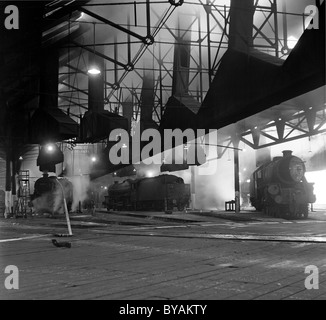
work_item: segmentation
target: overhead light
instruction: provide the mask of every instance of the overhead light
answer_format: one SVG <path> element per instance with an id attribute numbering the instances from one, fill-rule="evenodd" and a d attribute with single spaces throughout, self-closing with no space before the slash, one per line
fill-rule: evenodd
<path id="1" fill-rule="evenodd" d="M 97 159 L 94 155 L 91 159 L 92 162 L 96 162 L 97 160 Z"/>
<path id="2" fill-rule="evenodd" d="M 47 152 L 53 152 L 55 150 L 55 146 L 52 144 L 47 144 L 49 145 L 45 145 L 47 146 L 45 147 Z"/>
<path id="3" fill-rule="evenodd" d="M 22 155 L 21 157 L 20 155 L 19 160 L 22 161 L 23 159 Z"/>
<path id="4" fill-rule="evenodd" d="M 88 71 L 89 74 L 93 75 L 97 75 L 101 74 L 101 70 L 99 68 L 95 67 L 91 67 Z"/>

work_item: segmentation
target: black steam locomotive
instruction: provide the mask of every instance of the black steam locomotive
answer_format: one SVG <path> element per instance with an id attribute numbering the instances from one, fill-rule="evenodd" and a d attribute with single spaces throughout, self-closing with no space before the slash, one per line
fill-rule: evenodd
<path id="1" fill-rule="evenodd" d="M 304 162 L 299 158 L 292 155 L 292 151 L 283 151 L 283 157 L 276 157 L 272 161 L 265 164 L 258 168 L 252 175 L 250 185 L 250 197 L 251 203 L 256 209 L 274 217 L 289 218 L 298 218 L 302 217 L 307 218 L 309 210 L 309 204 L 315 202 L 316 198 L 313 192 L 313 183 L 308 183 L 305 177 L 306 168 Z"/>
<path id="2" fill-rule="evenodd" d="M 34 188 L 34 192 L 31 198 L 35 213 L 49 213 L 53 215 L 59 213 L 64 213 L 64 207 L 63 196 L 65 197 L 67 205 L 68 211 L 72 211 L 71 210 L 73 199 L 73 185 L 68 179 L 64 178 L 58 178 L 54 176 L 49 177 L 47 174 L 44 174 L 42 178 L 38 179 L 35 183 Z"/>
<path id="3" fill-rule="evenodd" d="M 190 185 L 184 183 L 184 179 L 171 175 L 162 175 L 152 178 L 147 178 L 132 180 L 127 180 L 121 183 L 115 183 L 108 188 L 108 196 L 105 197 L 105 204 L 108 211 L 112 210 L 117 211 L 123 210 L 132 211 L 146 210 L 161 211 L 171 211 L 176 207 L 180 212 L 189 206 L 190 198 Z"/>

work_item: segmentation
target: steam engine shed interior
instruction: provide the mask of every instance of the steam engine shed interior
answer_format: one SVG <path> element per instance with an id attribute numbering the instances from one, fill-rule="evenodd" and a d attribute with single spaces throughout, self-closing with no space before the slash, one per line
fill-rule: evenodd
<path id="1" fill-rule="evenodd" d="M 165 308 L 114 306 L 113 317 L 136 314 L 140 309 L 142 316 L 160 315 L 169 308 L 169 315 L 193 313 L 202 317 L 210 305 L 167 304 L 166 300 L 221 299 L 326 299 L 325 279 L 326 157 L 325 0 L 82 0 L 8 1 L 0 3 L 0 299 L 163 299 Z"/>
<path id="2" fill-rule="evenodd" d="M 37 211 L 49 201 L 49 211 L 54 212 L 53 204 L 62 192 L 55 177 L 60 177 L 66 181 L 63 193 L 68 193 L 69 211 L 80 211 L 87 206 L 130 209 L 147 208 L 166 210 L 222 210 L 227 202 L 235 202 L 234 212 L 254 209 L 267 211 L 273 201 L 272 215 L 280 215 L 279 210 L 298 216 L 296 207 L 301 206 L 305 218 L 311 206 L 326 207 L 326 200 L 323 192 L 325 171 L 325 26 L 324 2 L 303 0 L 295 3 L 280 0 L 262 1 L 223 1 L 208 4 L 167 1 L 163 4 L 147 1 L 137 4 L 122 1 L 120 12 L 113 3 L 88 1 L 42 1 L 10 6 L 2 5 L 5 16 L 1 54 L 3 70 L 1 78 L 2 166 L 0 186 L 2 197 L 2 214 L 8 216 L 20 211 Z M 174 188 L 155 178 L 161 176 L 180 177 L 185 187 L 182 203 L 174 197 L 171 204 L 166 192 L 160 191 L 160 199 L 145 198 L 153 205 L 135 205 L 132 193 L 118 205 L 114 194 L 130 185 L 131 190 L 137 185 L 130 181 L 144 179 L 155 188 Z M 295 155 L 284 166 L 275 160 L 285 150 L 291 150 Z M 52 200 L 40 200 L 43 194 L 53 193 Z M 306 192 L 300 196 L 294 184 Z M 173 135 L 168 145 L 168 132 Z M 191 153 L 196 158 L 189 161 Z M 161 162 L 152 161 L 156 156 Z"/>

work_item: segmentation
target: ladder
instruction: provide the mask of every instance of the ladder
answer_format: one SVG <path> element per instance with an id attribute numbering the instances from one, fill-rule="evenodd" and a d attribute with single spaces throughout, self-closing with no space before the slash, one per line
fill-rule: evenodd
<path id="1" fill-rule="evenodd" d="M 20 171 L 19 172 L 18 179 L 18 183 L 19 187 L 18 188 L 18 198 L 15 210 L 15 215 L 19 214 L 26 218 L 27 216 L 27 211 L 29 207 L 30 197 L 30 181 L 29 170 L 22 170 Z"/>

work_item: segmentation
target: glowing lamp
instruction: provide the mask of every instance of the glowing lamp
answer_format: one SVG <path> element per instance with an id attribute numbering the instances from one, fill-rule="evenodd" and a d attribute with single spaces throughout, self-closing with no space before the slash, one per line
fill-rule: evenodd
<path id="1" fill-rule="evenodd" d="M 93 75 L 97 75 L 101 74 L 101 72 L 99 68 L 95 66 L 93 66 L 88 70 L 88 74 Z"/>
<path id="2" fill-rule="evenodd" d="M 53 152 L 55 148 L 54 147 L 52 144 L 50 144 L 46 146 L 46 151 L 51 153 L 52 152 Z"/>

